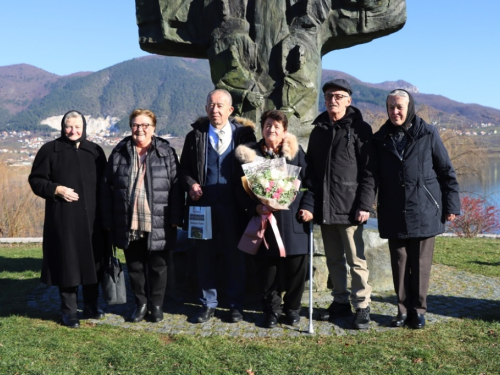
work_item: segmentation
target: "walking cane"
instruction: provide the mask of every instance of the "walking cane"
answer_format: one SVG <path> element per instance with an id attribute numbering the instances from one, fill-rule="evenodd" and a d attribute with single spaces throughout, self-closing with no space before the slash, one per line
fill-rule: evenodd
<path id="1" fill-rule="evenodd" d="M 313 223 L 311 220 L 310 224 L 309 239 L 309 293 L 309 325 L 308 334 L 314 334 L 313 319 L 313 258 L 314 248 L 313 227 Z"/>

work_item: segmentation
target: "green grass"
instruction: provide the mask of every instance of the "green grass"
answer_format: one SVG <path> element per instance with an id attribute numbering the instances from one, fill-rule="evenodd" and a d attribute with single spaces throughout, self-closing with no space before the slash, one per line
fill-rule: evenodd
<path id="1" fill-rule="evenodd" d="M 500 322 L 478 320 L 459 320 L 429 325 L 423 330 L 402 329 L 379 332 L 371 331 L 337 337 L 262 338 L 196 337 L 185 335 L 169 335 L 84 322 L 79 330 L 68 329 L 42 314 L 33 311 L 27 318 L 25 294 L 38 284 L 41 250 L 35 246 L 0 247 L 0 374 L 252 374 L 391 374 L 498 374 L 500 370 Z M 500 251 L 498 240 L 484 239 L 461 240 L 438 238 L 435 261 L 472 272 L 495 276 L 495 266 L 480 264 L 498 262 Z M 457 253 L 463 254 L 463 258 L 456 260 Z"/>
<path id="2" fill-rule="evenodd" d="M 434 258 L 434 262 L 450 266 L 476 274 L 495 277 L 500 277 L 500 239 L 478 238 L 460 238 L 438 237 L 436 242 Z"/>

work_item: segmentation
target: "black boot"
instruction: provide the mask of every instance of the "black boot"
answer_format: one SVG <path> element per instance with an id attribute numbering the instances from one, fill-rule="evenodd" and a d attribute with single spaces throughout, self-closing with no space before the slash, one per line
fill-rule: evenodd
<path id="1" fill-rule="evenodd" d="M 105 315 L 103 311 L 98 307 L 97 303 L 93 304 L 84 304 L 83 312 L 83 316 L 87 319 L 99 319 L 97 320 L 103 319 Z"/>
<path id="2" fill-rule="evenodd" d="M 287 323 L 292 326 L 296 326 L 299 324 L 300 320 L 300 316 L 298 312 L 291 310 L 287 311 L 286 310 L 286 315 Z"/>
<path id="3" fill-rule="evenodd" d="M 146 303 L 142 305 L 137 305 L 136 309 L 134 311 L 129 318 L 129 321 L 133 323 L 137 323 L 143 320 L 148 312 Z"/>
<path id="4" fill-rule="evenodd" d="M 394 317 L 391 322 L 391 326 L 394 327 L 401 327 L 405 325 L 407 320 L 407 314 L 405 313 L 398 313 L 397 316 Z"/>
<path id="5" fill-rule="evenodd" d="M 162 306 L 151 306 L 151 309 L 149 317 L 150 321 L 154 322 L 155 323 L 159 322 L 163 320 L 163 313 Z"/>
<path id="6" fill-rule="evenodd" d="M 340 303 L 333 301 L 331 305 L 327 309 L 320 313 L 319 320 L 324 321 L 331 321 L 336 318 L 352 316 L 352 311 L 350 303 Z"/>
<path id="7" fill-rule="evenodd" d="M 196 318 L 196 320 L 198 323 L 202 323 L 206 322 L 215 315 L 215 308 L 212 308 L 207 306 L 203 306 L 200 311 Z"/>
<path id="8" fill-rule="evenodd" d="M 78 318 L 77 313 L 67 313 L 69 314 L 62 313 L 62 324 L 67 327 L 70 328 L 78 328 L 80 327 L 80 323 Z"/>
<path id="9" fill-rule="evenodd" d="M 270 313 L 266 313 L 265 321 L 264 323 L 264 327 L 269 328 L 275 328 L 278 324 L 278 317 L 276 313 L 272 312 Z"/>
<path id="10" fill-rule="evenodd" d="M 415 312 L 414 314 L 410 315 L 409 319 L 409 323 L 412 329 L 420 329 L 424 328 L 425 324 L 425 315 L 423 314 L 417 313 Z"/>

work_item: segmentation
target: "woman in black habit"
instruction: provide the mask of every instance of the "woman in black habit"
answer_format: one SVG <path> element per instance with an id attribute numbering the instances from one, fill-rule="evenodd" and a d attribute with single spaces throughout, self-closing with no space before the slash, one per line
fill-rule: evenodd
<path id="1" fill-rule="evenodd" d="M 45 199 L 45 217 L 43 235 L 43 261 L 41 275 L 41 281 L 49 286 L 54 285 L 59 287 L 63 325 L 72 328 L 80 327 L 77 312 L 77 300 L 78 286 L 82 285 L 84 305 L 83 314 L 86 318 L 100 319 L 104 317 L 104 312 L 98 308 L 98 284 L 101 277 L 105 240 L 99 218 L 97 207 L 99 186 L 106 163 L 106 157 L 100 146 L 86 139 L 86 122 L 84 116 L 79 112 L 71 110 L 62 117 L 60 137 L 43 145 L 36 155 L 29 178 L 30 186 L 35 194 Z"/>

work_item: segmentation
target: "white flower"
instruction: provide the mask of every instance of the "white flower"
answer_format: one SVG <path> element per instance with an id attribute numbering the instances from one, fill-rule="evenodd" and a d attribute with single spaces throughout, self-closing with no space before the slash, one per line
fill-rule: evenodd
<path id="1" fill-rule="evenodd" d="M 278 170 L 274 169 L 271 169 L 270 174 L 272 180 L 276 180 L 282 178 L 283 178 L 282 172 Z"/>
<path id="2" fill-rule="evenodd" d="M 266 179 L 262 177 L 258 179 L 258 183 L 265 189 L 267 189 L 269 186 L 269 181 Z"/>

